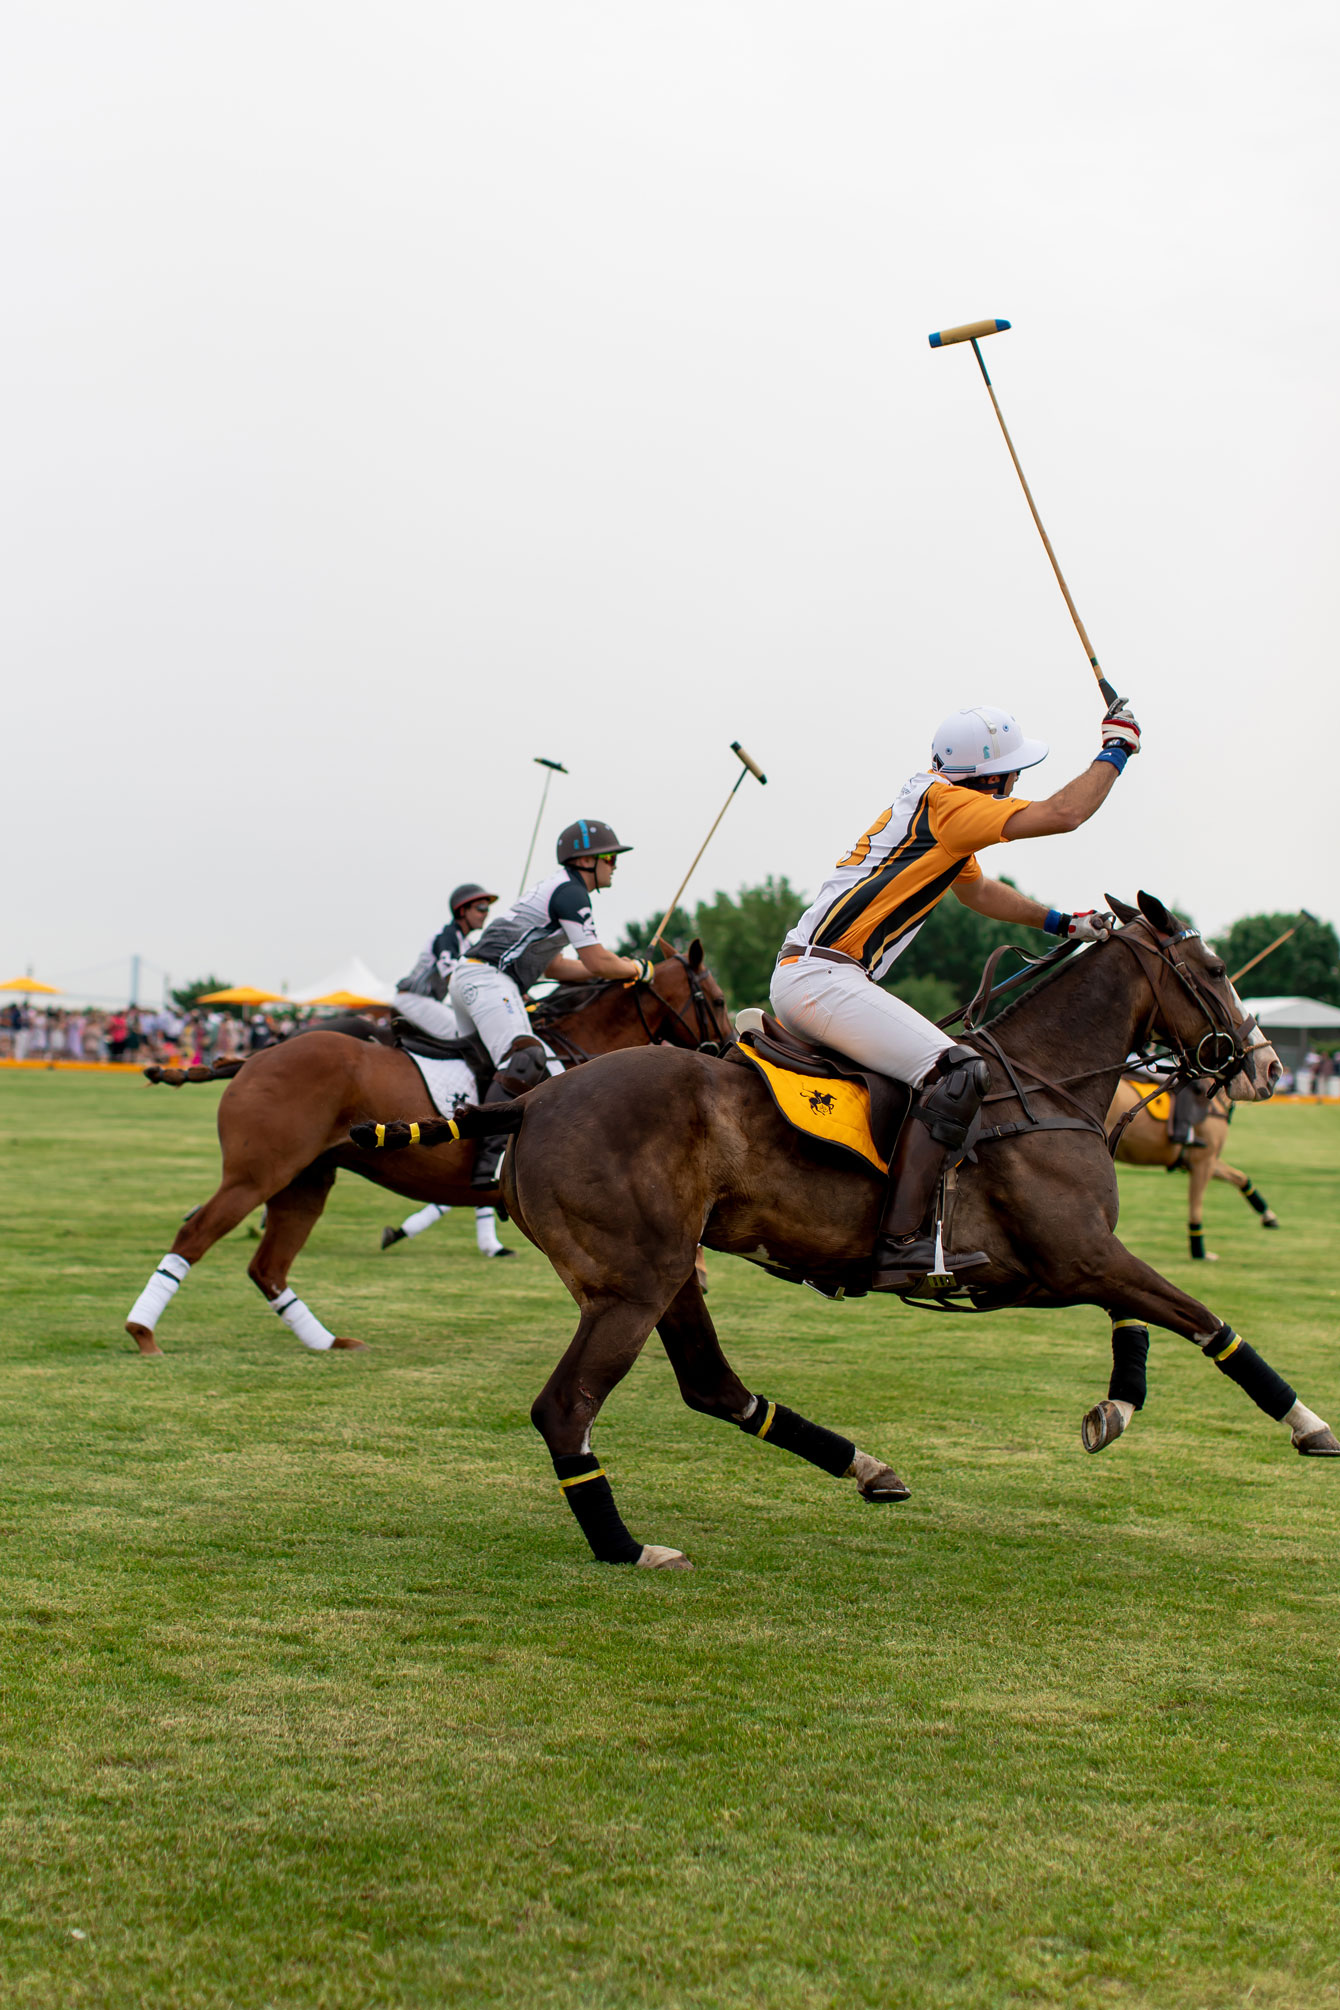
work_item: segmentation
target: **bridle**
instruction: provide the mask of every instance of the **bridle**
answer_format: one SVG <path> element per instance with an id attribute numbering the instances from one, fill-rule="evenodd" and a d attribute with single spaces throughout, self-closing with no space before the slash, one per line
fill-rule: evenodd
<path id="1" fill-rule="evenodd" d="M 987 1096 L 987 1103 L 1017 1099 L 1025 1119 L 983 1130 L 975 1142 L 990 1143 L 1041 1129 L 1088 1129 L 1104 1137 L 1113 1155 L 1127 1126 L 1160 1092 L 1192 1082 L 1208 1082 L 1210 1095 L 1220 1092 L 1249 1065 L 1258 1021 L 1250 1015 L 1235 1023 L 1226 1002 L 1217 996 L 1206 977 L 1175 952 L 1182 943 L 1199 937 L 1199 931 L 1187 926 L 1165 937 L 1148 916 L 1141 916 L 1155 938 L 1149 943 L 1131 935 L 1129 926 L 1112 931 L 1109 939 L 1122 943 L 1135 957 L 1154 997 L 1139 1043 L 1163 1078 L 1107 1132 L 1106 1126 L 1086 1111 L 1071 1092 L 1072 1086 L 1107 1072 L 1107 1067 L 1092 1069 L 1053 1082 L 1031 1066 L 1015 1065 L 990 1030 L 973 1022 L 989 1008 L 993 995 L 1033 974 L 1032 969 L 998 988 L 994 984 L 995 966 L 1005 949 L 996 950 L 988 960 L 980 989 L 968 1007 L 940 1022 L 942 1026 L 962 1017 L 966 1037 L 978 1045 L 1002 1068 L 1010 1086 Z M 1169 971 L 1207 1023 L 1193 1047 L 1172 1031 L 1156 1046 L 1150 1038 L 1160 1005 L 1160 970 Z M 1039 1117 L 1033 1110 L 1020 1072 L 1029 1077 L 1032 1093 L 1050 1092 L 1078 1112 L 1074 1117 Z M 1060 962 L 1078 945 L 1066 944 L 1046 957 L 1025 960 L 1036 968 Z M 1152 973 L 1145 958 L 1153 956 L 1159 969 Z"/>
<path id="2" fill-rule="evenodd" d="M 682 1012 L 658 992 L 653 993 L 663 1012 L 669 1014 L 687 1037 L 684 1041 L 672 1043 L 694 1048 L 699 1052 L 715 1057 L 724 1052 L 729 1043 L 729 1035 L 722 1037 L 711 1002 L 707 997 L 699 972 L 692 967 L 682 952 L 675 952 L 671 959 L 683 965 L 696 1021 L 696 1035 Z M 654 1033 L 645 1016 L 643 986 L 639 984 L 633 989 L 633 998 L 640 1022 L 650 1044 L 654 1046 L 668 1043 L 669 1038 L 664 1021 Z"/>
<path id="3" fill-rule="evenodd" d="M 723 1036 L 699 972 L 692 967 L 683 953 L 675 952 L 664 960 L 678 962 L 684 966 L 695 1024 L 691 1024 L 683 1012 L 652 987 L 655 1000 L 663 1016 L 654 1029 L 646 1012 L 645 986 L 640 983 L 632 987 L 632 1001 L 643 1032 L 649 1045 L 676 1044 L 714 1057 L 724 1053 L 729 1043 L 729 1033 Z M 534 1023 L 568 1066 L 593 1058 L 572 1037 L 538 1015 Z M 592 986 L 588 997 L 575 1010 L 579 1012 L 620 981 L 613 979 L 609 985 Z M 678 1026 L 684 1039 L 672 1041 L 666 1017 Z"/>
<path id="4" fill-rule="evenodd" d="M 1253 1014 L 1235 1022 L 1225 1001 L 1218 996 L 1202 973 L 1173 953 L 1184 941 L 1201 939 L 1199 931 L 1189 926 L 1166 938 L 1156 930 L 1154 943 L 1146 944 L 1133 937 L 1126 928 L 1113 934 L 1135 957 L 1154 992 L 1156 1012 L 1160 995 L 1157 977 L 1151 975 L 1142 958 L 1151 950 L 1161 967 L 1169 971 L 1208 1024 L 1192 1049 L 1179 1035 L 1168 1031 L 1164 1050 L 1176 1062 L 1168 1080 L 1177 1084 L 1204 1079 L 1214 1084 L 1214 1091 L 1227 1088 L 1229 1083 L 1249 1066 L 1259 1024 Z M 1144 1033 L 1147 1044 L 1154 1016 L 1152 1011 Z M 1151 929 L 1155 926 L 1144 916 Z"/>

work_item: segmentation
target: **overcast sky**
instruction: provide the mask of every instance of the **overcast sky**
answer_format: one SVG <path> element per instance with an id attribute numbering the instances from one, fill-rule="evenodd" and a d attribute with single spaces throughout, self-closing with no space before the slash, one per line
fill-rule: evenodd
<path id="1" fill-rule="evenodd" d="M 112 991 L 132 950 L 182 978 L 304 984 L 356 950 L 389 979 L 406 969 L 464 877 L 515 893 L 540 792 L 535 754 L 562 760 L 541 843 L 577 814 L 604 816 L 635 849 L 597 910 L 605 933 L 664 906 L 735 776 L 738 737 L 770 776 L 741 790 L 689 896 L 783 872 L 806 893 L 925 756 L 938 717 L 963 703 L 1003 703 L 1054 749 L 1028 790 L 1048 794 L 1092 757 L 1101 705 L 967 348 L 931 353 L 929 330 L 993 314 L 1014 322 L 985 352 L 1034 493 L 1107 675 L 1136 706 L 1147 744 L 1088 828 L 985 859 L 1062 908 L 1149 886 L 1214 929 L 1243 911 L 1304 905 L 1336 918 L 1337 41 L 1335 5 L 807 4 L 768 0 L 368 4 L 18 4 L 0 9 L 0 395 L 4 400 L 5 861 L 0 963 Z"/>

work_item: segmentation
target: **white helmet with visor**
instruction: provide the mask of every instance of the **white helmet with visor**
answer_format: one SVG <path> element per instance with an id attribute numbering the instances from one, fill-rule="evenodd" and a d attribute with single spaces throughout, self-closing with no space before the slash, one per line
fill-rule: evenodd
<path id="1" fill-rule="evenodd" d="M 933 767 L 948 779 L 1001 775 L 1020 771 L 1041 762 L 1049 752 L 1047 743 L 1026 739 L 1014 716 L 995 706 L 979 706 L 957 711 L 942 721 L 933 738 Z"/>

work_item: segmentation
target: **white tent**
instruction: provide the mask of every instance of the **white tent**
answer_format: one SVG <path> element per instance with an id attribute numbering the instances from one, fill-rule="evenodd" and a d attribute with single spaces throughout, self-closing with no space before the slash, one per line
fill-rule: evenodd
<path id="1" fill-rule="evenodd" d="M 394 996 L 394 986 L 376 975 L 359 955 L 353 954 L 318 981 L 288 994 L 292 1003 L 303 1004 L 341 994 L 390 1004 Z"/>
<path id="2" fill-rule="evenodd" d="M 1246 1010 L 1255 1015 L 1262 1029 L 1284 1063 L 1295 1070 L 1300 1069 L 1307 1051 L 1333 1047 L 1340 1036 L 1340 1008 L 1321 1001 L 1304 997 L 1276 995 L 1243 1000 Z"/>

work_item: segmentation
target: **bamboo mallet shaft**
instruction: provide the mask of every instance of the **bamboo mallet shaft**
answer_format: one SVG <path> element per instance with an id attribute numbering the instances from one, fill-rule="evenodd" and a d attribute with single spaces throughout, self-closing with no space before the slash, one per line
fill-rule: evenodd
<path id="1" fill-rule="evenodd" d="M 664 931 L 683 893 L 747 773 L 751 773 L 765 786 L 768 778 L 737 741 L 730 748 L 742 763 L 740 773 L 679 886 L 648 946 L 649 950 L 654 948 L 658 941 L 664 943 Z"/>
<path id="2" fill-rule="evenodd" d="M 1105 702 L 1111 707 L 1117 702 L 1118 695 L 1103 673 L 1044 526 L 1014 446 L 979 346 L 979 339 L 1010 329 L 1009 321 L 994 319 L 931 333 L 930 346 L 939 348 L 970 342 L 1028 505 L 1068 609 Z"/>
<path id="3" fill-rule="evenodd" d="M 1274 951 L 1296 933 L 1303 920 L 1315 921 L 1316 917 L 1306 910 L 1300 910 L 1300 920 L 1280 935 L 1230 977 L 1230 983 L 1236 986 L 1240 979 L 1253 969 Z"/>

